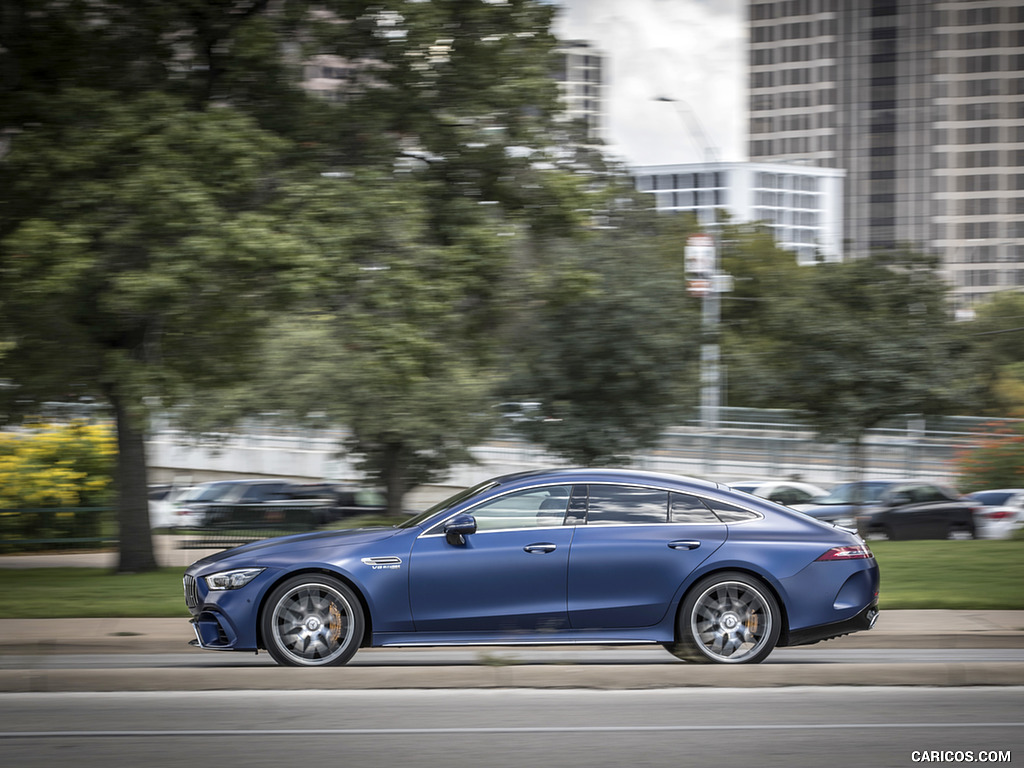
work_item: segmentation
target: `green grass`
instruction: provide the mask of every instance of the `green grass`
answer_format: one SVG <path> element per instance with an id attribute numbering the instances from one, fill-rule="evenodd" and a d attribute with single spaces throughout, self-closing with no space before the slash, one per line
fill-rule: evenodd
<path id="1" fill-rule="evenodd" d="M 881 570 L 880 604 L 882 609 L 1024 609 L 1024 539 L 999 540 L 869 542 Z"/>
<path id="2" fill-rule="evenodd" d="M 40 568 L 36 569 L 0 569 L 0 618 L 71 618 L 138 617 L 169 618 L 190 616 L 184 604 L 182 581 L 183 568 L 169 568 L 142 574 L 117 574 L 109 570 L 85 568 Z"/>
<path id="3" fill-rule="evenodd" d="M 881 609 L 1024 609 L 1024 539 L 1001 541 L 936 541 L 870 542 L 882 572 Z M 75 568 L 0 569 L 0 618 L 187 617 L 181 584 L 182 568 L 171 568 L 145 574 L 115 574 L 108 570 Z"/>

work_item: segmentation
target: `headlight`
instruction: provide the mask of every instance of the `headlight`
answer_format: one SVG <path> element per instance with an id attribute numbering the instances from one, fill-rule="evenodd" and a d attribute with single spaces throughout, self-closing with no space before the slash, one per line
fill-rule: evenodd
<path id="1" fill-rule="evenodd" d="M 231 590 L 241 588 L 250 582 L 258 575 L 263 572 L 264 568 L 246 568 L 221 572 L 212 574 L 205 577 L 206 584 L 210 590 Z"/>

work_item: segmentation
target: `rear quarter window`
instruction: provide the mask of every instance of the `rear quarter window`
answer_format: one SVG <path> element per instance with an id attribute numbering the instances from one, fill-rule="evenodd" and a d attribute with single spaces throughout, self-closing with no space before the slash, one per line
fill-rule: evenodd
<path id="1" fill-rule="evenodd" d="M 705 501 L 720 521 L 724 523 L 736 523 L 762 519 L 762 514 L 724 502 L 713 499 L 705 499 Z"/>

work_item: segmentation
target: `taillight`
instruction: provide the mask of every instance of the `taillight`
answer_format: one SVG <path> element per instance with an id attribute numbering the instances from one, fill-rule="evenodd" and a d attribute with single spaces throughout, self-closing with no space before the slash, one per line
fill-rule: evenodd
<path id="1" fill-rule="evenodd" d="M 842 561 L 860 559 L 873 559 L 874 555 L 868 547 L 863 545 L 840 546 L 834 547 L 827 551 L 818 558 L 817 561 Z"/>
<path id="2" fill-rule="evenodd" d="M 987 517 L 992 520 L 1002 520 L 1014 516 L 1012 512 L 1008 510 L 997 510 L 986 514 L 986 518 Z"/>

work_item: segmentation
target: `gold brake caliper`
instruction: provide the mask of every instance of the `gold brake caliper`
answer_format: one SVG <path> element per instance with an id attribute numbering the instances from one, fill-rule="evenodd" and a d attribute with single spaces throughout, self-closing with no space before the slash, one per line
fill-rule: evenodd
<path id="1" fill-rule="evenodd" d="M 336 642 L 340 637 L 342 629 L 342 619 L 341 614 L 337 606 L 332 603 L 329 609 L 329 628 L 331 641 Z"/>

